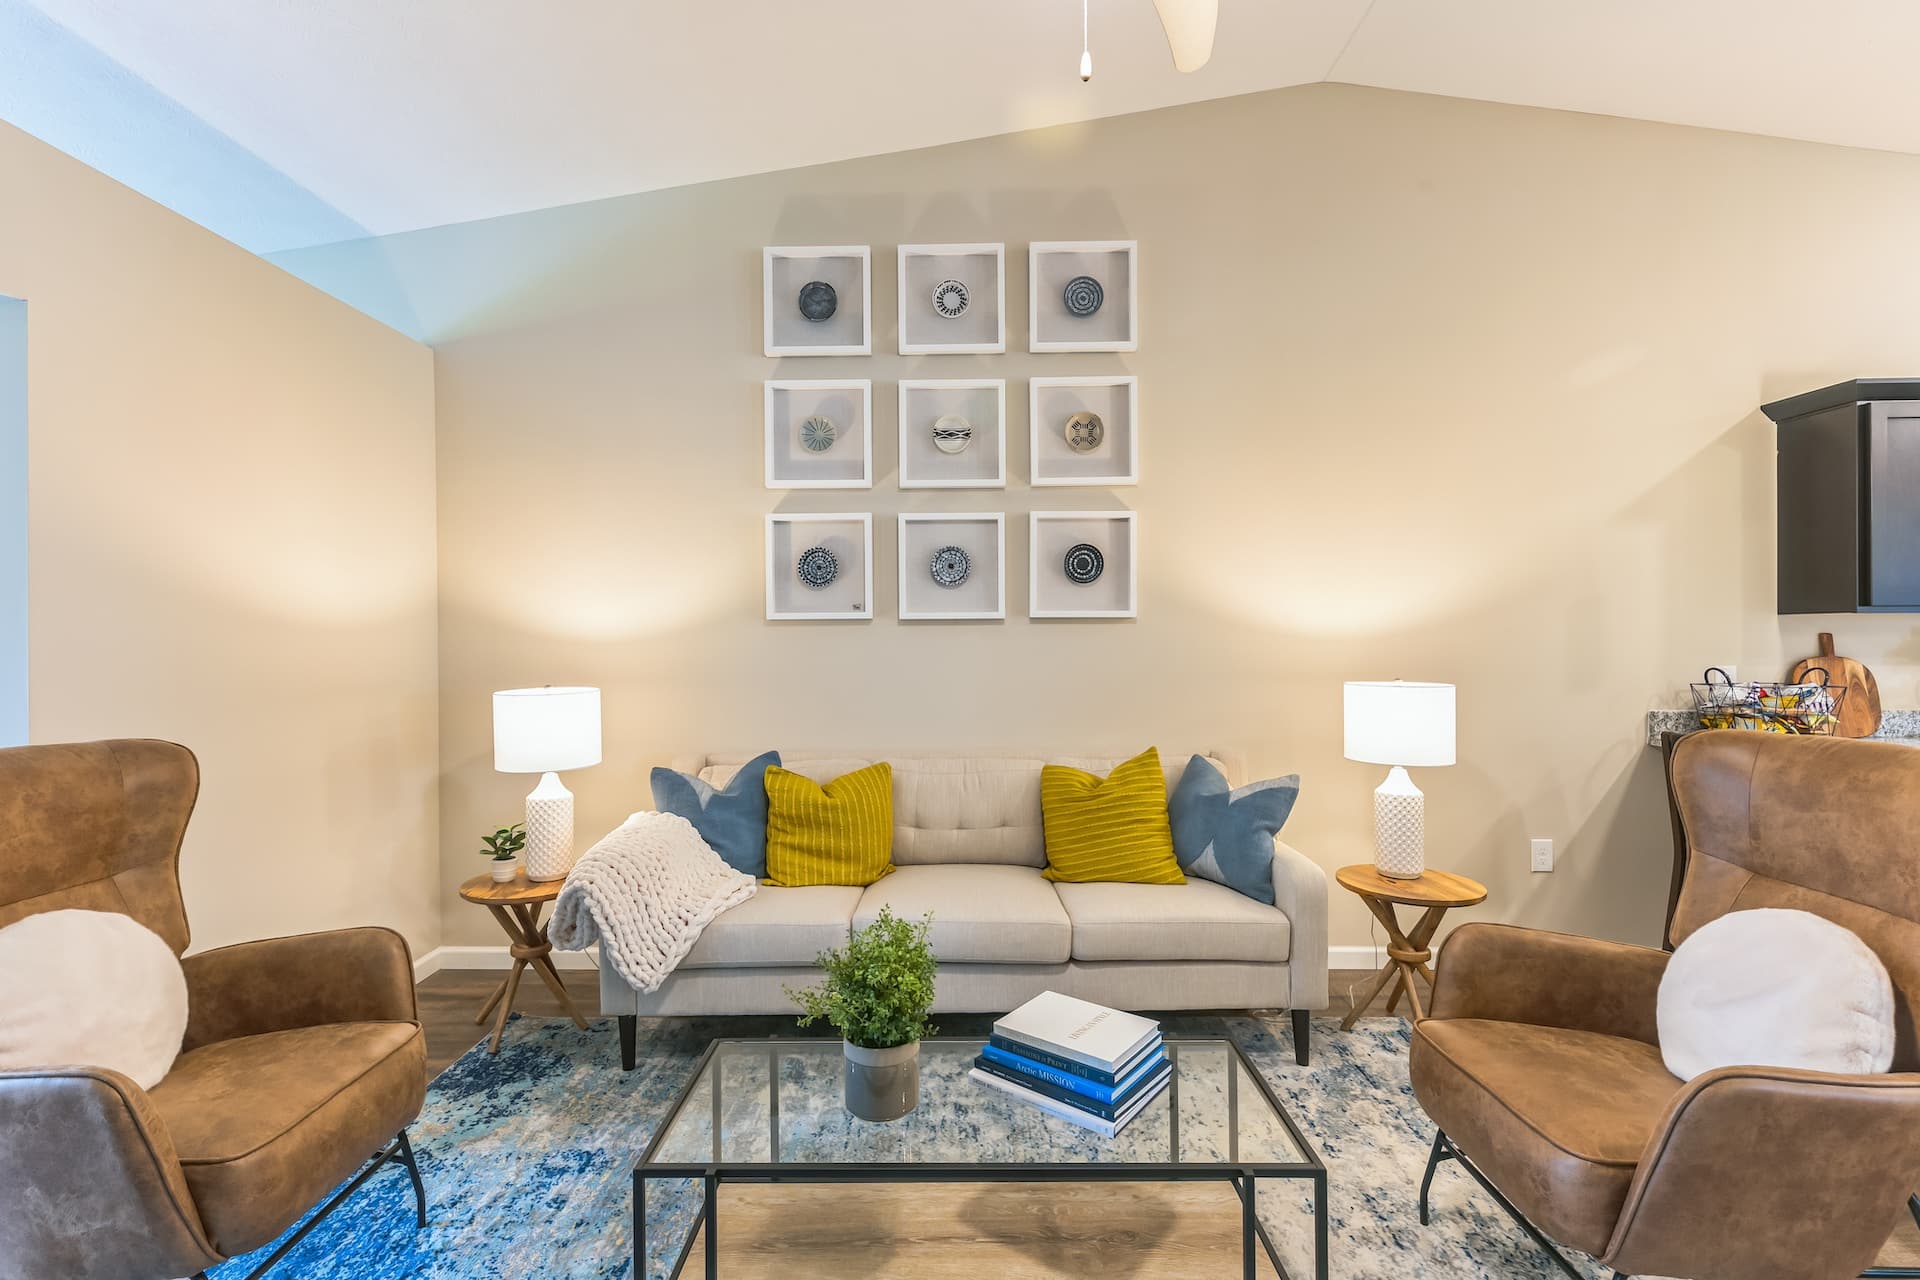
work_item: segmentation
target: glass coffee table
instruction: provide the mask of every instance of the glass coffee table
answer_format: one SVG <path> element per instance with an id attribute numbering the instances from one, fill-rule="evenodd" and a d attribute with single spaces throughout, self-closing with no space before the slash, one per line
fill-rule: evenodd
<path id="1" fill-rule="evenodd" d="M 1173 1070 L 1169 1087 L 1112 1139 L 1072 1125 L 967 1076 L 983 1042 L 976 1039 L 929 1039 L 922 1044 L 919 1105 L 908 1117 L 884 1125 L 854 1119 L 843 1107 L 843 1052 L 839 1040 L 717 1040 L 711 1045 L 633 1170 L 634 1277 L 646 1277 L 646 1187 L 655 1180 L 696 1180 L 702 1185 L 703 1203 L 667 1274 L 680 1277 L 703 1226 L 706 1276 L 717 1276 L 718 1188 L 721 1183 L 1215 1182 L 1229 1182 L 1240 1196 L 1243 1275 L 1256 1277 L 1257 1242 L 1282 1280 L 1292 1279 L 1256 1210 L 1256 1185 L 1262 1179 L 1296 1179 L 1312 1184 L 1312 1275 L 1328 1278 L 1327 1168 L 1240 1047 L 1225 1039 L 1167 1039 Z"/>

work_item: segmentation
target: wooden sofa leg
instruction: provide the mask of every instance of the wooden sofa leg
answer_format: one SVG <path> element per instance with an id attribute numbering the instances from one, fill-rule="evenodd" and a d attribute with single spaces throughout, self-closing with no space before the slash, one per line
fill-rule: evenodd
<path id="1" fill-rule="evenodd" d="M 1300 1066 L 1310 1065 L 1310 1030 L 1311 1016 L 1309 1011 L 1302 1009 L 1290 1010 L 1296 1062 Z"/>
<path id="2" fill-rule="evenodd" d="M 637 1015 L 621 1015 L 617 1017 L 622 1069 L 626 1071 L 634 1070 L 637 1062 Z"/>

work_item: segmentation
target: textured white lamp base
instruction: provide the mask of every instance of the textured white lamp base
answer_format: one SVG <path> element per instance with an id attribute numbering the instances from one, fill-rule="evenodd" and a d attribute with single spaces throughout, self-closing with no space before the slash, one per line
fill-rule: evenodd
<path id="1" fill-rule="evenodd" d="M 529 880 L 550 881 L 566 878 L 574 864 L 574 797 L 553 772 L 547 772 L 526 800 L 526 842 L 522 855 Z"/>
<path id="2" fill-rule="evenodd" d="M 1404 767 L 1395 766 L 1375 792 L 1376 868 L 1384 876 L 1397 879 L 1415 879 L 1424 872 L 1424 794 L 1413 784 Z"/>

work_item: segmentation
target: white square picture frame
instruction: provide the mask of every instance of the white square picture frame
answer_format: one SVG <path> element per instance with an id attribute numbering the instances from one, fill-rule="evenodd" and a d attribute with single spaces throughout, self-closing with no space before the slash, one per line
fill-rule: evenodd
<path id="1" fill-rule="evenodd" d="M 897 252 L 897 287 L 900 355 L 1005 353 L 1006 341 L 1005 243 L 899 245 Z M 944 315 L 936 304 L 936 290 L 948 281 L 956 281 L 965 290 L 966 304 L 961 315 Z"/>
<path id="2" fill-rule="evenodd" d="M 1137 350 L 1139 326 L 1138 242 L 1130 240 L 1040 241 L 1029 245 L 1029 350 L 1033 352 L 1123 352 Z M 1082 276 L 1091 277 L 1101 288 L 1099 308 L 1090 315 L 1077 315 L 1068 308 L 1065 295 L 1068 283 Z"/>
<path id="3" fill-rule="evenodd" d="M 1004 513 L 902 513 L 898 518 L 899 618 L 904 621 L 1004 620 L 1006 616 L 1006 550 Z M 933 555 L 949 546 L 961 548 L 971 563 L 967 580 L 956 586 L 943 586 L 933 578 Z"/>
<path id="4" fill-rule="evenodd" d="M 871 380 L 800 379 L 765 381 L 763 395 L 763 425 L 766 487 L 770 489 L 869 489 L 873 487 L 872 396 Z M 817 452 L 807 449 L 805 423 L 815 416 L 823 417 L 835 427 L 835 439 L 827 449 Z"/>
<path id="5" fill-rule="evenodd" d="M 1007 482 L 1006 380 L 981 378 L 977 379 L 904 379 L 898 383 L 898 482 L 901 489 L 1005 489 Z M 969 445 L 958 453 L 947 454 L 934 443 L 934 426 L 949 414 L 964 418 L 972 435 Z"/>
<path id="6" fill-rule="evenodd" d="M 771 513 L 765 520 L 766 570 L 766 619 L 777 621 L 870 620 L 873 616 L 873 549 L 871 513 Z M 811 587 L 800 579 L 798 565 L 802 553 L 814 547 L 822 547 L 835 557 L 839 572 L 825 587 Z"/>
<path id="7" fill-rule="evenodd" d="M 1138 617 L 1138 521 L 1131 510 L 1031 512 L 1029 530 L 1029 617 L 1039 619 L 1129 619 Z M 1065 571 L 1068 551 L 1083 543 L 1093 546 L 1100 554 L 1103 570 L 1092 583 L 1076 583 Z"/>
<path id="8" fill-rule="evenodd" d="M 871 246 L 849 246 L 770 246 L 763 248 L 763 351 L 766 356 L 862 356 L 872 354 Z M 811 321 L 800 312 L 799 299 L 802 287 L 816 280 L 833 286 L 838 304 L 829 319 Z"/>
<path id="9" fill-rule="evenodd" d="M 1035 487 L 1116 487 L 1138 485 L 1140 433 L 1138 378 L 1133 375 L 1034 377 L 1029 382 L 1030 484 Z M 1091 412 L 1099 416 L 1105 437 L 1097 447 L 1082 454 L 1069 445 L 1066 428 L 1069 418 L 1078 412 Z"/>

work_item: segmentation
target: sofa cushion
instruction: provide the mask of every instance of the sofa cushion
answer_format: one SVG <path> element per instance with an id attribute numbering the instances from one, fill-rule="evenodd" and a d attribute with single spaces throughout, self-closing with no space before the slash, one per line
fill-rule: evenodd
<path id="1" fill-rule="evenodd" d="M 894 871 L 891 855 L 893 835 L 891 766 L 883 761 L 822 783 L 776 765 L 768 767 L 764 776 L 768 799 L 766 881 L 786 887 L 817 885 L 869 885 Z"/>
<path id="2" fill-rule="evenodd" d="M 1102 883 L 1058 883 L 1054 887 L 1072 925 L 1072 958 L 1083 961 L 1234 961 L 1285 962 L 1290 955 L 1291 924 L 1284 913 L 1220 885 L 1195 878 L 1182 885 Z"/>
<path id="3" fill-rule="evenodd" d="M 1489 1020 L 1428 1018 L 1415 1024 L 1410 1068 L 1416 1096 L 1435 1123 L 1541 1229 L 1560 1242 L 1596 1255 L 1605 1252 L 1635 1171 L 1657 1122 L 1682 1083 L 1664 1068 L 1658 1047 L 1641 1041 L 1578 1030 Z"/>
<path id="4" fill-rule="evenodd" d="M 1157 749 L 1152 747 L 1117 766 L 1105 776 L 1068 766 L 1052 764 L 1043 767 L 1041 787 L 1047 858 L 1046 878 L 1058 882 L 1109 882 L 1181 884 L 1186 881 L 1174 854 L 1169 822 L 1165 776 Z"/>
<path id="5" fill-rule="evenodd" d="M 651 788 L 656 809 L 687 819 L 712 849 L 734 869 L 757 878 L 765 875 L 768 800 L 764 779 L 766 768 L 781 764 L 778 751 L 766 752 L 747 763 L 725 784 L 716 786 L 701 778 L 662 767 L 652 769 Z"/>
<path id="6" fill-rule="evenodd" d="M 224 1040 L 183 1053 L 149 1097 L 171 1137 L 209 1240 L 228 1256 L 249 1251 L 271 1241 L 354 1172 L 418 1113 L 424 1099 L 426 1059 L 423 1034 L 413 1022 L 372 1022 L 300 1028 Z"/>
<path id="7" fill-rule="evenodd" d="M 1297 774 L 1256 782 L 1240 788 L 1230 788 L 1224 775 L 1204 757 L 1194 756 L 1168 800 L 1174 852 L 1184 873 L 1224 884 L 1257 901 L 1271 905 L 1274 901 L 1272 872 L 1276 836 L 1289 817 L 1298 796 L 1300 779 Z"/>
<path id="8" fill-rule="evenodd" d="M 865 890 L 853 915 L 853 927 L 861 928 L 875 920 L 883 906 L 910 922 L 932 912 L 930 939 L 937 960 L 948 963 L 1058 964 L 1070 958 L 1071 924 L 1053 887 L 1036 869 L 1012 866 L 949 864 L 905 867 Z"/>
<path id="9" fill-rule="evenodd" d="M 1047 760 L 1036 754 L 940 755 L 883 752 L 830 754 L 782 751 L 783 767 L 822 783 L 885 758 L 893 767 L 894 830 L 893 861 L 898 866 L 950 863 L 988 863 L 1043 867 L 1046 863 L 1040 795 L 1040 772 Z M 725 785 L 749 758 L 743 753 L 715 754 L 677 760 L 675 767 L 717 787 Z M 1050 761 L 1104 775 L 1122 761 L 1122 757 L 1055 755 Z M 1186 768 L 1191 753 L 1169 754 L 1162 761 L 1170 792 Z M 1238 769 L 1216 752 L 1206 757 L 1232 782 Z"/>
<path id="10" fill-rule="evenodd" d="M 850 920 L 863 892 L 859 886 L 816 886 L 786 887 L 761 885 L 754 896 L 722 913 L 705 927 L 679 968 L 701 968 L 812 965 L 821 952 L 847 943 Z"/>

